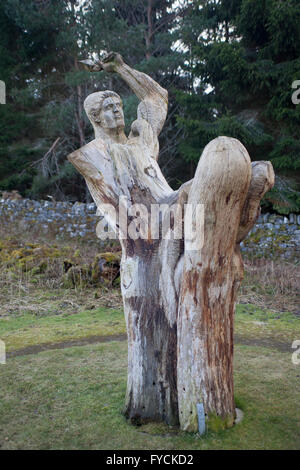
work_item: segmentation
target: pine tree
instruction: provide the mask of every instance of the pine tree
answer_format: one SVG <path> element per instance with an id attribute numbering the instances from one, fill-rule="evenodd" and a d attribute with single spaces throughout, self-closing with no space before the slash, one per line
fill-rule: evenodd
<path id="1" fill-rule="evenodd" d="M 180 149 L 187 160 L 197 160 L 204 146 L 216 135 L 226 135 L 237 138 L 243 142 L 253 159 L 271 160 L 275 169 L 282 177 L 299 174 L 300 164 L 300 152 L 299 129 L 300 107 L 294 106 L 291 100 L 292 84 L 300 75 L 299 51 L 300 47 L 300 6 L 298 0 L 289 0 L 285 2 L 278 0 L 263 0 L 259 2 L 252 0 L 222 1 L 209 0 L 193 2 L 195 6 L 186 19 L 182 32 L 182 38 L 192 57 L 187 71 L 194 76 L 194 89 L 180 97 L 186 109 L 185 119 L 181 119 L 181 123 L 185 129 L 187 138 Z M 282 213 L 300 209 L 299 197 L 292 188 L 286 189 L 284 198 L 277 197 L 283 191 L 277 187 L 265 199 L 266 208 L 272 207 Z"/>
<path id="2" fill-rule="evenodd" d="M 22 135 L 10 123 L 8 105 L 3 112 L 0 121 L 8 147 L 12 149 L 13 157 L 4 149 L 7 158 L 2 157 L 3 165 L 6 169 L 0 180 L 0 189 L 14 189 L 18 187 L 24 195 L 37 198 L 50 194 L 60 199 L 65 197 L 73 199 L 85 200 L 88 196 L 82 178 L 73 171 L 65 156 L 93 138 L 92 130 L 83 110 L 83 101 L 88 94 L 94 91 L 108 88 L 118 91 L 124 100 L 127 131 L 136 114 L 137 101 L 119 80 L 102 72 L 93 74 L 84 71 L 78 61 L 97 52 L 101 55 L 114 49 L 120 52 L 130 64 L 148 73 L 169 90 L 169 117 L 161 137 L 161 166 L 170 179 L 174 179 L 175 169 L 182 163 L 177 159 L 179 140 L 183 132 L 177 125 L 175 116 L 180 112 L 175 96 L 175 90 L 185 88 L 185 79 L 179 72 L 182 59 L 181 54 L 173 48 L 178 36 L 178 25 L 185 10 L 174 6 L 174 0 L 118 1 L 94 0 L 90 1 L 62 0 L 30 0 L 26 2 L 19 0 L 8 0 L 2 8 L 10 37 L 2 37 L 0 59 L 3 63 L 3 76 L 18 77 L 13 84 L 10 78 L 9 94 L 12 107 L 11 116 L 19 120 Z M 11 61 L 10 48 L 18 40 L 18 44 L 12 52 L 17 54 L 13 69 L 9 69 L 7 61 Z M 20 188 L 20 174 L 25 180 Z M 8 45 L 9 55 L 5 47 L 5 40 Z M 20 166 L 18 154 L 23 160 Z M 8 158 L 12 165 L 7 163 Z"/>

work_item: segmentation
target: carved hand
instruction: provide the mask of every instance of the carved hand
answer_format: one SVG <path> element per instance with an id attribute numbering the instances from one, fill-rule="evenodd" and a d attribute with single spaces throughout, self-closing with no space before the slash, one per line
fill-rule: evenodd
<path id="1" fill-rule="evenodd" d="M 119 65 L 123 65 L 124 63 L 123 59 L 121 55 L 115 52 L 110 52 L 101 62 L 100 60 L 94 61 L 89 59 L 79 61 L 84 65 L 86 69 L 92 72 L 94 72 L 104 70 L 111 73 L 116 72 L 116 66 Z"/>
<path id="2" fill-rule="evenodd" d="M 110 52 L 101 62 L 102 69 L 108 72 L 116 72 L 116 67 L 119 65 L 123 65 L 124 63 L 122 56 L 118 53 L 114 52 Z"/>

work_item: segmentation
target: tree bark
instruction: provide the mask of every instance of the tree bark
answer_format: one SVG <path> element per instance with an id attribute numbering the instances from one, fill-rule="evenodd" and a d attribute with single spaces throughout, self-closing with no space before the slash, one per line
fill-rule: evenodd
<path id="1" fill-rule="evenodd" d="M 153 7 L 153 0 L 147 0 L 147 29 L 145 32 L 146 52 L 146 59 L 150 59 L 150 58 L 152 54 L 151 50 L 153 31 L 153 21 L 152 17 L 153 13 L 152 9 Z"/>
<path id="2" fill-rule="evenodd" d="M 76 85 L 76 101 L 77 101 L 76 105 L 75 116 L 78 129 L 80 144 L 82 147 L 85 143 L 84 123 L 83 116 L 82 95 L 82 88 L 80 84 Z M 75 59 L 74 61 L 75 69 L 79 71 L 78 63 L 79 62 Z"/>

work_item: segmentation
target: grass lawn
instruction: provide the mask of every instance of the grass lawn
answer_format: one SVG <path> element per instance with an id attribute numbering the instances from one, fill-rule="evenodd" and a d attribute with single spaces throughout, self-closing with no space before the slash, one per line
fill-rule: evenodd
<path id="1" fill-rule="evenodd" d="M 123 312 L 120 304 L 113 303 L 113 307 L 104 306 L 102 300 L 90 299 L 93 291 L 85 293 L 86 301 L 82 306 L 73 291 L 73 299 L 68 290 L 59 289 L 52 292 L 52 296 L 43 297 L 40 290 L 34 290 L 30 293 L 31 301 L 31 307 L 25 308 L 21 314 L 19 310 L 13 310 L 0 318 L 0 337 L 6 344 L 6 352 L 46 343 L 56 343 L 98 335 L 103 336 L 126 334 L 126 329 Z M 287 312 L 280 313 L 265 309 L 249 304 L 239 304 L 236 310 L 235 332 L 238 337 L 245 338 L 262 345 L 267 340 L 272 344 L 286 344 L 288 348 L 295 339 L 300 339 L 300 316 Z M 47 305 L 47 309 L 43 309 L 44 301 Z M 115 291 L 112 295 L 115 299 L 117 295 Z M 74 306 L 78 307 L 74 311 Z M 110 296 L 109 292 L 106 297 Z"/>
<path id="2" fill-rule="evenodd" d="M 31 313 L 22 315 L 16 318 L 10 317 L 4 320 L 0 320 L 0 338 L 6 343 L 6 347 L 8 352 L 23 348 L 29 346 L 47 343 L 55 343 L 97 335 L 109 336 L 107 335 L 126 333 L 126 329 L 123 312 L 116 309 L 106 309 L 101 307 L 96 310 L 90 311 L 84 311 L 72 315 L 68 314 L 55 315 L 51 315 L 43 317 L 37 317 Z"/>
<path id="3" fill-rule="evenodd" d="M 291 354 L 269 349 L 247 346 L 235 346 L 235 385 L 237 404 L 246 413 L 243 421 L 231 429 L 216 434 L 211 432 L 201 438 L 197 435 L 182 433 L 178 429 L 159 424 L 150 424 L 134 428 L 121 414 L 126 384 L 126 342 L 112 342 L 108 343 L 43 352 L 38 354 L 10 359 L 0 370 L 0 444 L 2 449 L 185 449 L 298 449 L 300 440 L 299 417 L 299 386 L 300 368 L 291 363 Z"/>
<path id="4" fill-rule="evenodd" d="M 290 313 L 277 313 L 247 304 L 242 304 L 237 307 L 236 326 L 237 341 L 235 348 L 235 393 L 237 405 L 245 414 L 243 421 L 231 429 L 217 433 L 210 432 L 203 437 L 193 434 L 188 434 L 161 424 L 151 424 L 135 427 L 128 423 L 121 413 L 124 400 L 126 385 L 127 341 L 116 341 L 73 347 L 57 350 L 47 350 L 40 353 L 8 358 L 6 365 L 0 365 L 0 445 L 2 449 L 196 449 L 300 449 L 300 426 L 299 393 L 300 366 L 291 363 L 292 349 L 288 352 L 293 340 L 300 339 L 300 317 Z M 31 308 L 22 312 L 18 310 L 0 318 L 0 338 L 5 340 L 8 352 L 43 343 L 67 342 L 73 339 L 99 335 L 109 336 L 126 332 L 121 308 L 103 306 L 103 302 L 93 299 L 81 304 L 78 298 L 67 301 L 73 310 L 63 309 L 59 312 L 59 306 L 66 297 L 66 292 L 60 291 L 45 300 L 37 289 L 31 296 L 32 305 L 42 305 L 43 300 L 47 301 L 47 309 Z M 287 353 L 279 349 L 285 343 Z M 261 347 L 267 339 L 268 347 Z M 80 307 L 74 311 L 74 304 Z M 242 344 L 247 338 L 248 344 Z"/>

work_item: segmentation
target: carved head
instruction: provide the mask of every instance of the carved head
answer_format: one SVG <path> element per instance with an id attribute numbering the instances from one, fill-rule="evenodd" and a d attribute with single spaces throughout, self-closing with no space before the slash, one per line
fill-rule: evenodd
<path id="1" fill-rule="evenodd" d="M 122 100 L 118 94 L 112 91 L 103 91 L 101 92 L 96 92 L 89 95 L 84 102 L 84 108 L 89 119 L 94 127 L 100 127 L 104 129 L 124 129 L 125 124 L 124 119 Z"/>

